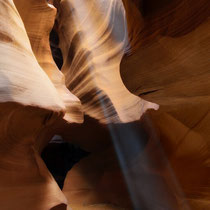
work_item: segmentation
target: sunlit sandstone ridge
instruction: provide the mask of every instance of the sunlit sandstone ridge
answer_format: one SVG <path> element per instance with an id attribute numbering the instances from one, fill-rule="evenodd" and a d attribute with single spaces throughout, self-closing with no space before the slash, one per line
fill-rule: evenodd
<path id="1" fill-rule="evenodd" d="M 88 1 L 80 0 L 76 1 L 70 0 L 61 0 L 54 4 L 58 9 L 57 25 L 56 25 L 60 40 L 60 47 L 63 53 L 64 63 L 61 70 L 66 77 L 66 85 L 81 101 L 84 112 L 92 117 L 97 119 L 101 122 L 115 123 L 118 122 L 131 122 L 140 119 L 141 115 L 149 108 L 153 108 L 158 109 L 158 105 L 145 101 L 135 96 L 129 92 L 122 82 L 119 71 L 120 63 L 123 55 L 129 50 L 130 46 L 128 36 L 126 16 L 123 4 L 120 0 L 112 0 L 108 1 L 96 0 Z"/>
<path id="2" fill-rule="evenodd" d="M 25 26 L 27 34 L 29 38 L 33 52 L 39 64 L 46 73 L 52 82 L 65 106 L 65 114 L 64 118 L 70 122 L 75 122 L 79 123 L 83 121 L 83 113 L 82 113 L 80 100 L 67 89 L 65 85 L 65 78 L 63 74 L 59 70 L 53 60 L 50 48 L 49 41 L 49 34 L 54 24 L 56 14 L 56 10 L 53 6 L 49 4 L 44 0 L 36 0 L 38 1 L 30 0 L 14 0 L 14 2 Z"/>

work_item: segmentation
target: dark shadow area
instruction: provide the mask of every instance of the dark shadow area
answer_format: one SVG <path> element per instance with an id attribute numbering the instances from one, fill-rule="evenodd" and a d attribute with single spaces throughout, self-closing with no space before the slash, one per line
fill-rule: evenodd
<path id="1" fill-rule="evenodd" d="M 142 0 L 141 3 L 142 4 L 138 6 L 142 7 L 140 9 L 143 15 L 143 16 L 147 16 L 153 14 L 166 7 L 168 4 L 173 2 L 173 0 L 158 0 L 160 1 L 154 0 Z"/>
<path id="2" fill-rule="evenodd" d="M 51 210 L 66 210 L 67 208 L 66 204 L 60 204 L 50 209 Z"/>
<path id="3" fill-rule="evenodd" d="M 61 69 L 63 64 L 63 58 L 62 53 L 59 47 L 59 39 L 58 35 L 54 29 L 53 29 L 50 34 L 50 46 L 52 53 L 53 58 L 55 62 L 59 69 Z"/>
<path id="4" fill-rule="evenodd" d="M 61 140 L 54 140 L 56 141 L 51 141 L 44 149 L 41 155 L 41 156 L 45 163 L 47 167 L 51 173 L 61 189 L 63 188 L 64 181 L 67 174 L 70 169 L 78 162 L 83 158 L 87 156 L 89 153 L 72 144 L 65 142 Z"/>

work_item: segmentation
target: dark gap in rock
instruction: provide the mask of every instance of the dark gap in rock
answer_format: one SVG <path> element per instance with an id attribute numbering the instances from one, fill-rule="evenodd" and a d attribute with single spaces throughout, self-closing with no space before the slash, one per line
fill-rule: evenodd
<path id="1" fill-rule="evenodd" d="M 67 210 L 67 208 L 66 204 L 60 204 L 50 209 L 51 210 Z"/>
<path id="2" fill-rule="evenodd" d="M 152 90 L 148 91 L 138 94 L 140 97 L 143 96 L 154 93 L 161 90 L 162 89 L 158 89 L 156 90 Z"/>
<path id="3" fill-rule="evenodd" d="M 56 141 L 51 141 L 44 149 L 42 152 L 41 156 L 46 165 L 48 169 L 51 173 L 59 186 L 62 190 L 64 183 L 64 181 L 69 170 L 78 162 L 83 158 L 87 156 L 89 153 L 81 149 L 77 146 L 67 142 L 60 140 L 54 140 Z"/>
<path id="4" fill-rule="evenodd" d="M 57 33 L 53 28 L 50 34 L 50 45 L 53 58 L 58 68 L 61 69 L 63 64 L 63 58 L 61 50 L 59 47 L 59 38 Z"/>
<path id="5" fill-rule="evenodd" d="M 145 16 L 151 15 L 157 12 L 168 5 L 168 4 L 173 2 L 175 0 L 158 0 L 160 1 L 154 0 L 142 0 L 141 3 L 141 11 L 144 17 Z"/>

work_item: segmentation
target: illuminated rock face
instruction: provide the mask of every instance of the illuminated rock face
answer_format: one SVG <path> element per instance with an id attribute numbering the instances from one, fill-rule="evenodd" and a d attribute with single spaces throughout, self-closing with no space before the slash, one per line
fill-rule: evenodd
<path id="1" fill-rule="evenodd" d="M 208 209 L 210 196 L 209 183 L 209 160 L 210 156 L 209 151 L 209 78 L 210 58 L 209 47 L 209 12 L 210 6 L 208 1 L 191 1 L 167 1 L 158 8 L 149 9 L 149 3 L 144 13 L 140 14 L 135 5 L 141 5 L 136 2 L 123 1 L 127 12 L 127 18 L 130 25 L 129 38 L 131 42 L 131 55 L 122 59 L 121 66 L 121 76 L 126 87 L 133 93 L 147 100 L 161 105 L 160 110 L 147 113 L 147 117 L 152 120 L 153 126 L 150 127 L 148 132 L 151 136 L 144 152 L 140 157 L 136 157 L 137 161 L 133 163 L 138 178 L 132 177 L 145 190 L 140 197 L 142 201 L 142 208 L 149 209 Z M 82 161 L 69 172 L 64 189 L 66 195 L 77 208 L 83 202 L 83 209 L 88 209 L 88 205 L 99 202 L 114 203 L 119 206 L 130 205 L 117 199 L 113 200 L 108 196 L 116 197 L 120 194 L 124 201 L 126 196 L 119 186 L 123 186 L 120 173 L 115 177 L 120 170 L 116 165 L 111 169 L 107 169 L 104 156 L 113 157 L 107 149 L 101 149 L 99 154 L 95 153 L 95 158 L 89 157 Z M 115 191 L 117 187 L 121 189 L 121 193 Z M 161 153 L 161 146 L 164 150 L 165 156 Z M 153 131 L 156 137 L 152 136 Z M 147 157 L 149 157 L 149 166 Z M 84 171 L 87 176 L 83 175 Z"/>
<path id="2" fill-rule="evenodd" d="M 66 77 L 66 85 L 81 101 L 84 112 L 92 117 L 97 119 L 103 123 L 129 122 L 138 120 L 147 108 L 153 108 L 157 109 L 158 105 L 147 102 L 131 94 L 126 88 L 122 82 L 119 71 L 119 68 L 122 57 L 130 48 L 128 38 L 126 15 L 124 10 L 123 3 L 119 0 L 102 1 L 98 0 L 86 1 L 79 1 L 63 0 L 56 4 L 58 8 L 57 29 L 60 40 L 60 46 L 63 54 L 64 64 L 61 70 Z"/>
<path id="3" fill-rule="evenodd" d="M 84 209 L 152 209 L 176 209 L 209 209 L 210 192 L 209 149 L 209 56 L 209 4 L 208 0 L 193 1 L 187 0 L 162 1 L 148 0 L 147 2 L 138 0 L 90 0 L 55 0 L 54 5 L 58 11 L 49 3 L 54 1 L 36 0 L 0 0 L 0 135 L 0 205 L 2 210 L 21 209 L 41 210 L 56 209 L 67 209 L 67 203 L 73 210 Z M 55 134 L 61 135 L 64 140 L 74 143 L 92 153 L 69 171 L 62 193 L 40 157 L 41 151 Z M 59 36 L 64 63 L 60 72 L 53 60 L 49 45 L 49 34 L 56 18 L 55 29 Z M 85 114 L 84 124 L 77 124 L 83 122 L 83 114 Z M 151 108 L 156 110 L 144 112 Z M 160 108 L 157 112 L 158 104 Z"/>
<path id="4" fill-rule="evenodd" d="M 66 200 L 56 183 L 53 179 L 39 155 L 40 145 L 46 144 L 50 139 L 51 134 L 48 131 L 56 120 L 64 115 L 65 111 L 65 104 L 61 98 L 59 93 L 47 75 L 39 65 L 34 55 L 22 20 L 13 2 L 9 0 L 2 0 L 0 3 L 0 72 L 1 76 L 0 81 L 0 104 L 1 108 L 0 115 L 0 130 L 1 134 L 0 141 L 1 146 L 0 153 L 0 183 L 1 187 L 0 192 L 0 203 L 2 209 L 50 209 L 58 205 L 62 204 L 66 205 Z"/>
<path id="5" fill-rule="evenodd" d="M 60 98 L 58 93 L 50 80 L 41 68 L 38 63 L 32 51 L 29 40 L 22 21 L 12 1 L 1 1 L 1 43 L 1 54 L 0 58 L 1 68 L 1 76 L 0 89 L 1 87 L 0 100 L 2 102 L 16 102 L 25 105 L 38 106 L 46 109 L 58 111 L 64 111 L 65 107 L 64 104 Z"/>
<path id="6" fill-rule="evenodd" d="M 45 1 L 41 0 L 36 1 L 32 0 L 28 1 L 29 0 L 15 0 L 14 2 L 22 19 L 27 32 L 28 37 L 29 37 L 32 49 L 35 56 L 39 64 L 48 76 L 56 89 L 60 98 L 63 102 L 65 106 L 65 115 L 64 117 L 67 121 L 79 123 L 83 121 L 83 113 L 82 113 L 80 100 L 67 89 L 65 85 L 65 78 L 63 74 L 59 71 L 56 65 L 53 60 L 49 44 L 49 34 L 54 24 L 56 13 L 56 9 Z"/>
<path id="7" fill-rule="evenodd" d="M 8 0 L 0 1 L 0 69 L 1 79 L 0 84 L 1 120 L 0 118 L 1 128 L 0 174 L 1 196 L 0 201 L 2 209 L 50 209 L 58 205 L 62 204 L 66 205 L 66 200 L 56 183 L 48 171 L 39 154 L 41 149 L 50 139 L 54 132 L 52 126 L 56 120 L 62 118 L 65 113 L 67 113 L 66 102 L 62 95 L 64 84 L 59 78 L 60 72 L 58 75 L 58 80 L 56 80 L 57 74 L 46 74 L 39 64 L 38 58 L 38 52 L 32 50 L 30 42 L 23 22 L 13 2 Z M 69 102 L 78 104 L 79 100 L 74 96 L 73 98 L 70 93 L 68 101 Z M 69 121 L 75 121 L 73 116 Z M 42 56 L 47 60 L 49 56 Z M 38 33 L 36 30 L 33 38 Z M 31 12 L 26 8 L 25 12 Z M 50 36 L 48 35 L 46 31 L 46 37 Z M 42 48 L 41 44 L 37 46 Z M 71 115 L 74 116 L 74 111 Z"/>

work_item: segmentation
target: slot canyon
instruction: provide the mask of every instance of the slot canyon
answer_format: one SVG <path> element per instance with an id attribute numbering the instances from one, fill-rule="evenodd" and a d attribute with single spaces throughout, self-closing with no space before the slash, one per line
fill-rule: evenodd
<path id="1" fill-rule="evenodd" d="M 0 180 L 0 210 L 210 210 L 210 0 L 26 0 L 0 0 Z"/>

